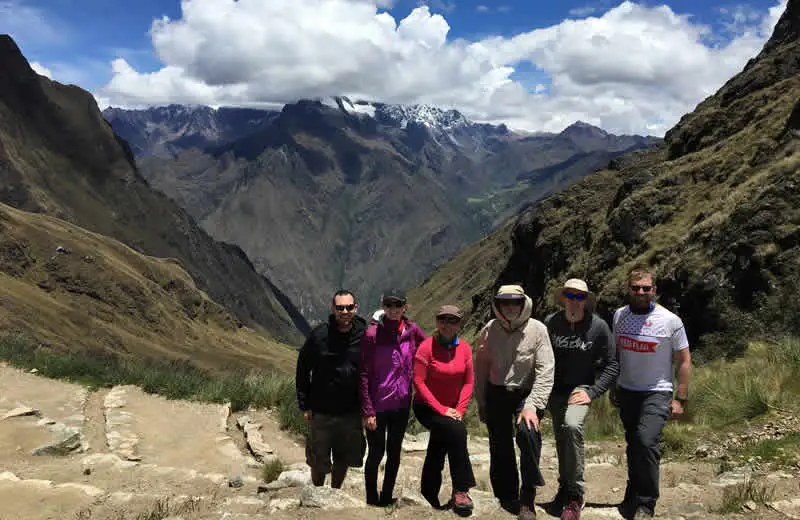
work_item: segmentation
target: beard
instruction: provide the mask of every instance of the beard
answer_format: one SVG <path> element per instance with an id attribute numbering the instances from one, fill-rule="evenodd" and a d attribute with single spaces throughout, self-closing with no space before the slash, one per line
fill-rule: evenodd
<path id="1" fill-rule="evenodd" d="M 352 323 L 354 319 L 354 315 L 349 315 L 345 316 L 336 316 L 335 320 L 337 324 L 338 327 L 344 328 L 349 327 Z"/>

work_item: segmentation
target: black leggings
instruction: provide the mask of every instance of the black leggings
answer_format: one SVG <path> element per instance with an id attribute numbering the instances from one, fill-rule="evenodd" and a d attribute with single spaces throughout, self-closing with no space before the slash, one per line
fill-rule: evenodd
<path id="1" fill-rule="evenodd" d="M 402 444 L 409 418 L 410 408 L 405 408 L 376 413 L 376 429 L 372 431 L 367 430 L 368 453 L 364 471 L 367 503 L 387 502 L 391 500 L 399 468 Z M 381 494 L 379 498 L 377 490 L 377 480 L 379 467 L 385 453 L 387 457 Z"/>
<path id="2" fill-rule="evenodd" d="M 430 431 L 430 435 L 421 477 L 421 494 L 436 507 L 438 503 L 438 497 L 442 482 L 442 475 L 446 456 L 449 461 L 449 465 L 453 490 L 465 492 L 476 485 L 468 451 L 467 432 L 464 422 L 438 414 L 426 404 L 418 402 L 413 405 L 415 416 L 420 423 Z"/>

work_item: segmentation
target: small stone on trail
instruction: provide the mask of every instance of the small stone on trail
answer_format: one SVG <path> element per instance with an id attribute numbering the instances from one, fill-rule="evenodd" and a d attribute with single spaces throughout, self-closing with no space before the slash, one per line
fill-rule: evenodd
<path id="1" fill-rule="evenodd" d="M 711 447 L 708 445 L 703 444 L 705 445 L 702 445 L 698 446 L 694 453 L 696 457 L 704 458 L 709 456 L 711 453 Z"/>
<path id="2" fill-rule="evenodd" d="M 2 420 L 19 417 L 32 416 L 40 416 L 40 411 L 26 406 L 21 406 L 7 412 L 0 420 Z"/>
<path id="3" fill-rule="evenodd" d="M 750 500 L 746 502 L 745 501 L 744 508 L 750 511 L 754 511 L 757 509 L 757 505 L 754 501 Z"/>
<path id="4" fill-rule="evenodd" d="M 613 487 L 611 491 L 614 493 L 617 493 L 621 491 L 621 488 L 617 487 Z"/>
<path id="5" fill-rule="evenodd" d="M 83 475 L 87 475 L 87 476 L 91 474 L 91 468 L 87 467 L 88 468 L 84 468 L 83 473 Z"/>
<path id="6" fill-rule="evenodd" d="M 244 486 L 244 482 L 242 478 L 242 477 L 237 475 L 229 480 L 229 487 L 234 488 L 241 488 Z"/>

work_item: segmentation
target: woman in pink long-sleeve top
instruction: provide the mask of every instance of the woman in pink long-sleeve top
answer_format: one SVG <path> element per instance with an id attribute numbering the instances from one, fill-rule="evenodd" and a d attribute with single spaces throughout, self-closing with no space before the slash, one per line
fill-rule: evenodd
<path id="1" fill-rule="evenodd" d="M 472 396 L 474 380 L 471 345 L 457 337 L 463 313 L 456 307 L 449 304 L 441 307 L 436 317 L 437 333 L 422 342 L 417 351 L 414 361 L 414 379 L 415 397 L 413 407 L 416 419 L 431 432 L 421 479 L 421 493 L 436 509 L 441 508 L 439 497 L 445 458 L 448 457 L 453 489 L 451 503 L 456 514 L 467 515 L 473 510 L 473 504 L 468 492 L 476 485 L 467 447 L 467 430 L 462 420 Z"/>

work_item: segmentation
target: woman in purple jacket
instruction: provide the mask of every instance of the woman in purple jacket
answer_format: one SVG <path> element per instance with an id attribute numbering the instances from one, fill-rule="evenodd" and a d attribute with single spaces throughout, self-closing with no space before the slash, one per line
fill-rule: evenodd
<path id="1" fill-rule="evenodd" d="M 425 338 L 424 332 L 404 315 L 407 308 L 405 292 L 397 289 L 390 289 L 383 292 L 382 304 L 384 312 L 382 319 L 368 328 L 362 337 L 360 346 L 361 402 L 362 415 L 367 432 L 368 453 L 364 471 L 367 504 L 386 506 L 393 503 L 392 495 L 399 467 L 402 443 L 409 418 L 413 384 L 413 360 L 418 346 Z M 377 482 L 379 465 L 385 453 L 387 457 L 382 488 L 379 496 Z"/>

